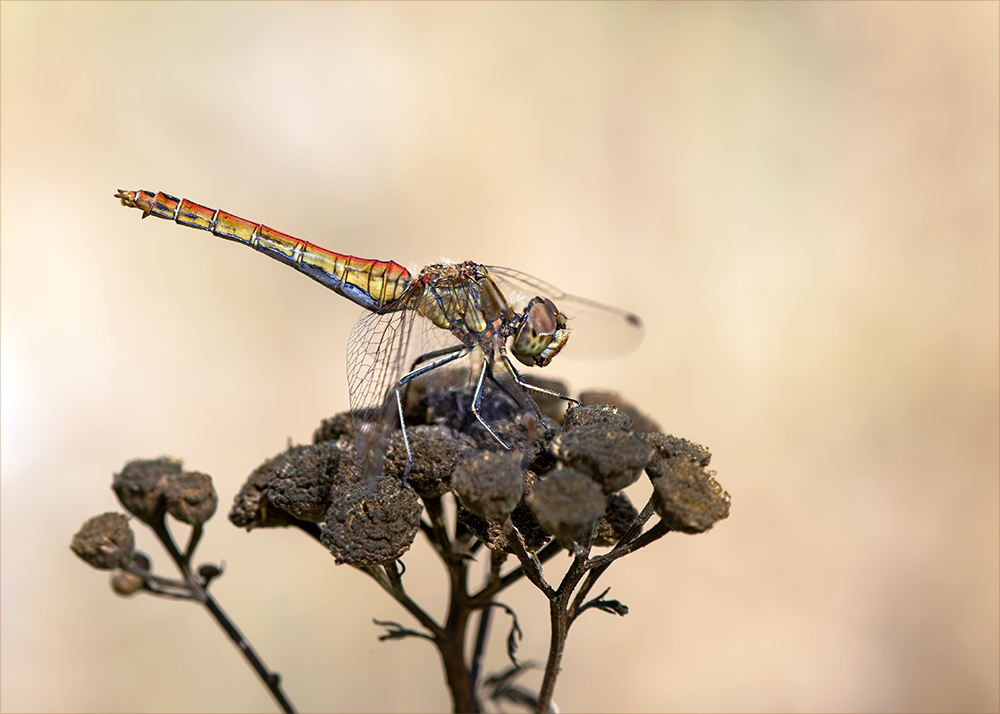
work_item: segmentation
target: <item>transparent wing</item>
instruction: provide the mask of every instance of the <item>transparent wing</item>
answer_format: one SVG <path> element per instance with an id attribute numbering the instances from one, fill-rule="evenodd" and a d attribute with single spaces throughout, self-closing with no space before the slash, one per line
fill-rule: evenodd
<path id="1" fill-rule="evenodd" d="M 394 400 L 388 398 L 390 387 L 398 381 L 400 374 L 400 352 L 404 350 L 411 327 L 407 311 L 385 313 L 366 313 L 356 323 L 349 338 L 347 361 L 349 393 L 355 433 L 355 445 L 358 463 L 363 478 L 373 487 L 381 473 L 390 434 L 394 426 Z"/>
<path id="2" fill-rule="evenodd" d="M 400 379 L 410 372 L 414 363 L 421 355 L 459 345 L 458 339 L 412 310 L 403 309 L 391 312 L 363 314 L 352 330 L 348 343 L 347 368 L 351 409 L 354 415 L 355 443 L 363 477 L 372 485 L 380 478 L 391 433 L 399 427 L 398 409 L 394 389 Z"/>
<path id="3" fill-rule="evenodd" d="M 536 295 L 549 298 L 566 317 L 571 336 L 560 354 L 567 354 L 576 358 L 605 358 L 624 355 L 637 347 L 643 339 L 644 327 L 641 318 L 633 313 L 595 301 L 568 293 L 544 281 L 517 270 L 496 266 L 486 266 L 515 309 L 520 310 Z"/>

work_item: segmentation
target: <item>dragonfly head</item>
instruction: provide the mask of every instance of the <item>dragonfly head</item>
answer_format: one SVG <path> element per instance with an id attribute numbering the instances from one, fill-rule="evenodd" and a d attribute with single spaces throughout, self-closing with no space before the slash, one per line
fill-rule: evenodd
<path id="1" fill-rule="evenodd" d="M 530 301 L 518 320 L 510 350 L 523 365 L 545 367 L 560 350 L 567 341 L 569 334 L 566 324 L 566 316 L 562 314 L 549 299 L 536 296 Z"/>

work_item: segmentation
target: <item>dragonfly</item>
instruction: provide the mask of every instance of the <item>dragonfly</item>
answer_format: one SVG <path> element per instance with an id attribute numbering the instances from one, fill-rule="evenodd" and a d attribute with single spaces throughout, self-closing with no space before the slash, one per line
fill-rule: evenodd
<path id="1" fill-rule="evenodd" d="M 561 291 L 545 282 L 520 271 L 468 261 L 459 263 L 442 262 L 428 265 L 415 274 L 396 262 L 364 259 L 331 251 L 265 226 L 161 192 L 119 189 L 115 196 L 124 206 L 141 210 L 143 218 L 153 216 L 209 232 L 218 237 L 240 243 L 292 267 L 367 310 L 354 326 L 348 341 L 348 388 L 355 428 L 354 441 L 361 462 L 360 471 L 370 486 L 381 476 L 390 435 L 399 421 L 408 460 L 403 476 L 404 486 L 413 460 L 405 425 L 402 392 L 411 381 L 469 357 L 468 373 L 472 414 L 490 437 L 506 450 L 512 448 L 489 423 L 483 408 L 485 390 L 497 388 L 522 412 L 531 412 L 549 433 L 532 392 L 573 402 L 577 400 L 525 380 L 510 358 L 527 367 L 546 367 L 568 344 L 571 332 L 569 321 L 594 324 L 592 336 L 614 351 L 628 351 L 640 342 L 644 328 L 638 315 Z"/>

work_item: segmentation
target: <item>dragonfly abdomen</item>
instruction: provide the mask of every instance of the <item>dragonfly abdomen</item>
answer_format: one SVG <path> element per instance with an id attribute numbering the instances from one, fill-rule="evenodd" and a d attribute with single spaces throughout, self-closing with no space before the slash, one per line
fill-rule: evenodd
<path id="1" fill-rule="evenodd" d="M 245 219 L 160 192 L 119 190 L 116 196 L 126 206 L 143 210 L 143 217 L 150 215 L 173 221 L 181 225 L 204 230 L 222 238 L 243 244 L 296 269 L 345 297 L 372 311 L 380 310 L 400 296 L 411 283 L 412 277 L 407 269 L 394 262 L 363 259 L 334 252 Z"/>

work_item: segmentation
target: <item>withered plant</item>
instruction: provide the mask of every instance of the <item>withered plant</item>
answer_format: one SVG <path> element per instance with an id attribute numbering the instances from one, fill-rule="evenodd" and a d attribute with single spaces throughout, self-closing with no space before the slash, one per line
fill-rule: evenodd
<path id="1" fill-rule="evenodd" d="M 376 619 L 381 640 L 421 637 L 438 650 L 456 713 L 515 705 L 539 712 L 554 711 L 552 697 L 570 626 L 588 610 L 625 616 L 629 608 L 603 591 L 593 595 L 598 580 L 614 562 L 672 532 L 701 533 L 729 514 L 729 497 L 708 469 L 711 453 L 698 444 L 660 432 L 658 426 L 614 394 L 595 392 L 579 394 L 580 405 L 564 410 L 561 399 L 539 399 L 545 423 L 506 407 L 502 395 L 479 407 L 512 450 L 506 451 L 473 418 L 469 390 L 429 391 L 417 380 L 407 394 L 405 414 L 412 464 L 399 430 L 392 437 L 381 478 L 374 489 L 359 474 L 353 437 L 361 415 L 341 414 L 324 421 L 308 445 L 294 446 L 266 461 L 250 475 L 233 501 L 228 520 L 242 529 L 293 527 L 331 553 L 336 564 L 349 566 L 371 578 L 404 608 L 412 624 Z M 113 489 L 125 511 L 152 530 L 181 574 L 179 579 L 153 573 L 150 556 L 134 549 L 135 537 L 125 514 L 107 513 L 88 520 L 72 540 L 72 550 L 93 567 L 112 571 L 111 586 L 118 595 L 147 594 L 200 602 L 224 630 L 286 713 L 295 711 L 277 673 L 272 672 L 210 594 L 210 585 L 223 571 L 214 564 L 192 565 L 205 525 L 216 511 L 217 495 L 208 475 L 185 471 L 179 459 L 133 460 L 114 476 Z M 536 693 L 518 683 L 518 677 L 533 665 L 517 658 L 521 629 L 516 613 L 498 598 L 523 578 L 541 593 L 549 606 L 551 635 L 541 687 Z M 441 622 L 408 595 L 405 582 L 427 575 L 406 570 L 402 560 L 419 532 L 446 566 L 447 613 Z M 498 609 L 511 624 L 505 642 L 510 665 L 497 673 L 482 672 L 485 647 Z M 639 510 L 623 491 L 646 473 L 652 492 Z M 546 579 L 544 564 L 563 551 L 572 561 L 558 584 Z M 187 546 L 180 550 L 167 524 L 168 516 L 191 526 Z M 484 584 L 470 588 L 468 571 L 481 558 L 490 575 Z M 554 392 L 567 393 L 560 383 L 538 382 Z"/>

